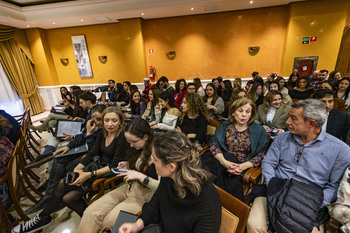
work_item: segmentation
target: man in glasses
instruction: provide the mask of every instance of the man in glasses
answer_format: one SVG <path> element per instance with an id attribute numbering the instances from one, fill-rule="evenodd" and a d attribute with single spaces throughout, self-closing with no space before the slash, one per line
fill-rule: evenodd
<path id="1" fill-rule="evenodd" d="M 324 232 L 323 223 L 327 220 L 328 214 L 326 207 L 335 201 L 340 180 L 345 170 L 350 164 L 350 150 L 348 145 L 322 130 L 322 126 L 328 117 L 324 103 L 318 100 L 312 99 L 298 101 L 292 104 L 286 124 L 288 125 L 289 131 L 279 135 L 275 139 L 262 162 L 262 172 L 266 181 L 267 189 L 267 197 L 259 197 L 255 199 L 248 219 L 247 229 L 248 233 L 257 232 L 267 232 L 269 220 L 277 232 L 304 232 L 299 229 L 308 229 L 314 233 L 319 232 Z M 311 211 L 315 215 L 309 214 Z"/>

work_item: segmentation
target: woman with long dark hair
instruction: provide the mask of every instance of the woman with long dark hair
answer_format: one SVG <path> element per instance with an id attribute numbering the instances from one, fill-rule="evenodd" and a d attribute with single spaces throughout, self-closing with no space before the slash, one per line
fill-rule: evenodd
<path id="1" fill-rule="evenodd" d="M 338 85 L 337 92 L 336 94 L 338 98 L 342 99 L 346 101 L 345 106 L 346 104 L 347 109 L 349 109 L 350 103 L 350 94 L 349 96 L 350 90 L 350 78 L 347 78 L 345 77 L 341 79 Z"/>
<path id="2" fill-rule="evenodd" d="M 159 96 L 159 103 L 162 108 L 161 110 L 158 110 L 158 115 L 156 112 L 156 120 L 157 124 L 153 125 L 152 126 L 153 129 L 168 130 L 174 130 L 176 125 L 177 120 L 180 115 L 181 112 L 179 110 L 175 105 L 172 97 L 170 93 L 168 92 L 162 92 Z"/>
<path id="3" fill-rule="evenodd" d="M 179 108 L 181 105 L 184 95 L 187 94 L 187 85 L 185 79 L 178 79 L 175 84 L 174 100 L 175 106 Z"/>
<path id="4" fill-rule="evenodd" d="M 302 99 L 306 99 L 310 97 L 313 94 L 314 90 L 310 85 L 310 81 L 308 77 L 304 76 L 301 77 L 296 80 L 296 85 L 291 92 L 289 92 L 290 97 L 293 99 L 298 99 L 298 100 Z"/>
<path id="5" fill-rule="evenodd" d="M 73 100 L 72 95 L 68 90 L 66 87 L 61 87 L 60 90 L 61 97 L 62 101 L 61 99 L 60 104 L 64 104 L 67 101 L 72 104 L 73 104 Z"/>
<path id="6" fill-rule="evenodd" d="M 200 78 L 197 78 L 197 77 L 193 79 L 193 81 L 195 85 L 196 89 L 196 93 L 200 95 L 202 97 L 206 96 L 205 95 L 205 91 L 202 85 Z"/>
<path id="7" fill-rule="evenodd" d="M 209 83 L 206 87 L 206 93 L 204 97 L 203 98 L 205 104 L 207 108 L 208 114 L 208 119 L 214 119 L 219 117 L 220 115 L 224 110 L 224 103 L 222 98 L 217 94 L 215 85 L 213 83 Z"/>
<path id="8" fill-rule="evenodd" d="M 249 98 L 255 103 L 257 107 L 263 103 L 263 97 L 264 99 L 263 90 L 263 84 L 262 84 L 259 82 L 254 82 L 253 85 L 250 90 L 249 94 Z"/>
<path id="9" fill-rule="evenodd" d="M 222 93 L 222 97 L 223 101 L 229 101 L 231 97 L 233 91 L 232 84 L 230 80 L 225 80 L 221 83 L 222 91 L 223 89 Z"/>
<path id="10" fill-rule="evenodd" d="M 130 106 L 129 104 L 130 110 L 128 113 L 124 113 L 124 115 L 126 118 L 130 118 L 132 119 L 141 117 L 145 111 L 147 106 L 146 106 L 145 102 L 141 99 L 141 94 L 138 90 L 134 90 L 131 92 L 130 99 Z M 124 106 L 122 109 L 128 110 Z"/>
<path id="11" fill-rule="evenodd" d="M 154 87 L 155 88 L 151 88 L 148 94 L 149 100 L 147 107 L 142 117 L 144 119 L 150 123 L 150 125 L 156 124 L 156 109 L 158 113 L 158 110 L 161 109 L 161 108 L 159 104 L 159 99 L 160 91 L 158 88 Z"/>
<path id="12" fill-rule="evenodd" d="M 129 147 L 127 152 L 126 161 L 120 162 L 118 166 L 119 171 L 124 172 L 117 176 L 124 177 L 125 182 L 116 189 L 106 194 L 92 204 L 86 209 L 82 218 L 77 232 L 100 232 L 100 230 L 108 228 L 112 229 L 118 215 L 121 210 L 136 214 L 142 209 L 143 204 L 149 201 L 157 188 L 159 183 L 158 177 L 156 173 L 154 165 L 151 161 L 153 133 L 148 123 L 144 119 L 138 118 L 133 120 L 125 127 L 125 137 L 129 144 Z"/>

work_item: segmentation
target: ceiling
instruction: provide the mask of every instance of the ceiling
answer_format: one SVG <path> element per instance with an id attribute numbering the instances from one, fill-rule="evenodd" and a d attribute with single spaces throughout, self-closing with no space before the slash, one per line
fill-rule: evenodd
<path id="1" fill-rule="evenodd" d="M 267 7 L 289 4 L 291 2 L 304 1 L 306 0 L 4 0 L 0 1 L 0 24 L 12 26 L 20 28 L 41 28 L 48 29 L 109 23 L 114 23 L 121 19 L 137 18 L 141 17 L 145 19 L 149 19 L 190 15 L 229 11 Z"/>

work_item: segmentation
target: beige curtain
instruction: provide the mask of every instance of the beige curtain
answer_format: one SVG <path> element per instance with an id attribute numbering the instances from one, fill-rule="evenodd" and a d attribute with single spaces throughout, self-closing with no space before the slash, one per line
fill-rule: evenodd
<path id="1" fill-rule="evenodd" d="M 5 41 L 10 39 L 14 37 L 16 33 L 16 28 L 2 25 L 0 25 L 0 41 Z"/>
<path id="2" fill-rule="evenodd" d="M 32 113 L 36 114 L 40 113 L 44 111 L 42 101 L 40 97 L 33 67 L 33 65 L 30 60 L 26 57 L 25 53 L 21 50 L 17 42 L 13 38 L 8 40 L 0 42 L 0 61 L 2 64 L 6 74 L 20 96 L 25 107 L 31 106 Z"/>

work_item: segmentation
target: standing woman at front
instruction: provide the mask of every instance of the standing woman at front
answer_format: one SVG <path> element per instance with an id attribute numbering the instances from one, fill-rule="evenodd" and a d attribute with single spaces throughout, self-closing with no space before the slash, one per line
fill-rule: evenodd
<path id="1" fill-rule="evenodd" d="M 175 85 L 174 102 L 176 106 L 177 107 L 179 108 L 181 106 L 184 95 L 187 93 L 187 85 L 185 79 L 180 79 L 176 81 Z"/>
<path id="2" fill-rule="evenodd" d="M 209 233 L 218 233 L 221 222 L 221 203 L 220 198 L 214 186 L 208 180 L 208 173 L 201 168 L 198 151 L 194 148 L 189 140 L 184 134 L 176 132 L 166 132 L 154 140 L 152 152 L 152 158 L 158 175 L 162 177 L 158 188 L 150 202 L 145 204 L 142 209 L 142 213 L 136 223 L 125 223 L 119 229 L 119 233 L 134 232 L 138 232 L 151 224 L 160 224 L 152 227 L 158 228 L 159 232 L 174 233 L 190 233 L 194 232 Z"/>
<path id="3" fill-rule="evenodd" d="M 223 99 L 219 96 L 217 94 L 215 86 L 213 83 L 209 83 L 206 87 L 206 93 L 203 99 L 205 104 L 207 108 L 208 114 L 208 119 L 213 119 L 218 118 L 220 114 L 224 111 L 224 103 Z"/>

